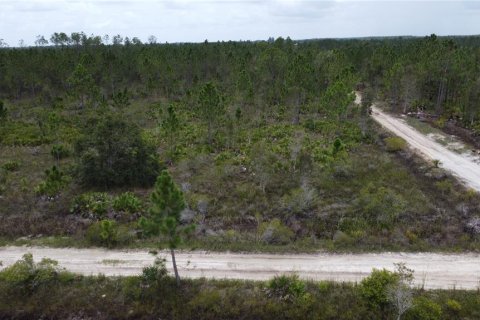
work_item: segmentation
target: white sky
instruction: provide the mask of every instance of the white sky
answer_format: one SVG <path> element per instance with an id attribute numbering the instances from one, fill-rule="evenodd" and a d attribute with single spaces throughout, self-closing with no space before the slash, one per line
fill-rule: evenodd
<path id="1" fill-rule="evenodd" d="M 149 35 L 155 35 L 159 42 L 192 42 L 226 40 L 255 40 L 281 36 L 296 39 L 375 36 L 416 35 L 422 36 L 434 33 L 438 35 L 457 35 L 480 34 L 480 1 L 401 1 L 289 0 L 222 0 L 168 0 L 158 1 L 134 0 L 0 0 L 0 37 L 13 47 L 22 38 L 26 44 L 33 44 L 36 35 L 43 34 L 48 40 L 53 32 L 74 32 L 83 31 L 88 34 L 102 35 L 106 34 L 138 37 L 145 42 Z"/>

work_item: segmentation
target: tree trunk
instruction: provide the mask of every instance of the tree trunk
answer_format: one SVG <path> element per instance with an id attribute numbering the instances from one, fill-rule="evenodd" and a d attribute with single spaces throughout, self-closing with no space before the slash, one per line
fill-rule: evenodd
<path id="1" fill-rule="evenodd" d="M 176 280 L 177 286 L 181 285 L 180 284 L 180 278 L 179 276 L 177 267 L 176 262 L 174 250 L 175 249 L 171 248 L 171 252 L 173 267 Z"/>
<path id="2" fill-rule="evenodd" d="M 444 80 L 442 80 L 439 87 L 437 97 L 436 105 L 435 107 L 437 115 L 441 113 L 442 111 L 442 103 L 444 99 L 445 95 L 445 84 Z"/>
<path id="3" fill-rule="evenodd" d="M 208 132 L 207 141 L 208 145 L 212 146 L 213 136 L 213 125 L 212 120 L 209 120 L 208 123 Z"/>
<path id="4" fill-rule="evenodd" d="M 445 68 L 443 74 L 439 87 L 437 95 L 437 99 L 435 109 L 436 113 L 439 114 L 443 111 L 442 108 L 442 103 L 444 102 L 446 93 L 447 81 L 447 68 Z"/>
<path id="5" fill-rule="evenodd" d="M 298 125 L 300 121 L 300 106 L 298 102 L 297 102 L 295 106 L 294 113 L 294 117 L 292 122 L 294 125 Z"/>

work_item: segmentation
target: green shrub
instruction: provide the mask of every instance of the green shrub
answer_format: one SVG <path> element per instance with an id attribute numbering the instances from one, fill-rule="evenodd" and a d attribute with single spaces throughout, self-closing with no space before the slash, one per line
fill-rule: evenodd
<path id="1" fill-rule="evenodd" d="M 407 204 L 401 195 L 390 189 L 382 186 L 382 187 L 377 188 L 372 184 L 370 184 L 363 188 L 360 192 L 359 198 L 357 200 L 357 209 L 361 215 L 371 224 L 378 228 L 391 229 L 394 225 L 394 223 L 400 214 L 406 210 Z"/>
<path id="2" fill-rule="evenodd" d="M 446 309 L 449 314 L 453 316 L 458 316 L 460 313 L 462 309 L 462 305 L 456 300 L 452 299 L 448 299 L 446 303 Z"/>
<path id="3" fill-rule="evenodd" d="M 161 259 L 157 257 L 154 261 L 154 263 L 152 266 L 144 267 L 142 271 L 141 278 L 142 282 L 145 286 L 160 285 L 163 280 L 167 277 L 166 261 L 165 259 Z"/>
<path id="4" fill-rule="evenodd" d="M 440 305 L 432 301 L 425 297 L 419 297 L 414 300 L 413 308 L 408 311 L 406 319 L 425 320 L 436 320 L 441 319 L 442 314 L 442 310 Z"/>
<path id="5" fill-rule="evenodd" d="M 25 122 L 21 122 L 8 121 L 4 125 L 0 126 L 0 143 L 7 145 L 11 145 L 15 146 L 18 145 L 37 146 L 49 142 L 50 139 L 42 134 L 42 133 L 38 126 L 34 124 Z"/>
<path id="6" fill-rule="evenodd" d="M 380 309 L 385 308 L 389 304 L 388 293 L 389 288 L 394 285 L 398 283 L 399 279 L 398 275 L 385 269 L 382 270 L 374 269 L 373 270 L 370 276 L 363 279 L 360 284 L 359 291 L 361 296 L 369 306 L 375 309 Z"/>
<path id="7" fill-rule="evenodd" d="M 136 236 L 136 232 L 134 230 L 130 230 L 129 225 L 118 225 L 116 235 L 116 241 L 115 245 L 122 246 L 128 245 L 129 244 L 133 242 Z"/>
<path id="8" fill-rule="evenodd" d="M 20 165 L 21 164 L 17 161 L 11 160 L 12 161 L 8 161 L 3 164 L 2 167 L 4 169 L 7 171 L 17 171 L 19 169 Z"/>
<path id="9" fill-rule="evenodd" d="M 238 242 L 241 238 L 241 234 L 235 230 L 234 229 L 230 229 L 226 231 L 222 238 L 223 238 L 224 241 L 228 243 L 233 243 Z"/>
<path id="10" fill-rule="evenodd" d="M 443 179 L 445 180 L 435 182 L 435 187 L 440 190 L 440 191 L 444 196 L 449 193 L 453 189 L 453 185 L 451 181 L 447 179 Z"/>
<path id="11" fill-rule="evenodd" d="M 130 232 L 127 226 L 119 225 L 113 220 L 104 219 L 96 222 L 89 227 L 86 234 L 86 238 L 89 243 L 93 245 L 104 246 L 110 248 L 116 246 L 127 245 L 133 241 L 134 236 Z"/>
<path id="12" fill-rule="evenodd" d="M 86 238 L 89 243 L 102 246 L 112 247 L 117 244 L 118 236 L 118 226 L 115 221 L 111 220 L 102 220 L 97 222 L 96 222 L 89 227 L 87 231 Z"/>
<path id="13" fill-rule="evenodd" d="M 293 231 L 286 226 L 278 219 L 274 219 L 271 221 L 262 223 L 259 227 L 259 233 L 261 236 L 262 241 L 271 244 L 286 244 L 290 243 L 294 235 Z"/>
<path id="14" fill-rule="evenodd" d="M 214 288 L 200 291 L 188 302 L 188 307 L 195 315 L 189 318 L 195 318 L 198 316 L 199 319 L 216 319 L 220 317 L 224 310 L 224 302 L 219 290 Z"/>
<path id="15" fill-rule="evenodd" d="M 127 277 L 122 277 L 122 293 L 127 301 L 133 301 L 142 299 L 142 295 L 144 297 L 144 290 L 142 285 L 141 278 L 137 276 L 131 276 Z"/>
<path id="16" fill-rule="evenodd" d="M 126 192 L 118 196 L 113 199 L 113 209 L 119 212 L 136 213 L 142 210 L 142 204 L 139 198 L 134 195 L 134 194 L 130 192 Z"/>
<path id="17" fill-rule="evenodd" d="M 303 213 L 311 209 L 315 204 L 317 200 L 317 195 L 316 197 L 317 192 L 312 188 L 304 184 L 302 187 L 293 190 L 282 198 L 283 205 L 290 213 L 294 215 L 298 214 Z"/>
<path id="18" fill-rule="evenodd" d="M 285 275 L 276 276 L 267 283 L 266 291 L 268 296 L 276 298 L 281 300 L 290 302 L 303 297 L 307 294 L 305 282 L 299 279 L 298 275 L 293 275 L 289 276 Z"/>
<path id="19" fill-rule="evenodd" d="M 16 262 L 12 265 L 6 268 L 0 272 L 0 281 L 6 283 L 8 287 L 13 290 L 18 290 L 24 293 L 30 293 L 34 291 L 39 287 L 48 285 L 60 279 L 67 279 L 68 277 L 63 276 L 59 279 L 59 272 L 58 263 L 52 259 L 43 258 L 40 262 L 36 263 L 34 261 L 31 253 L 23 255 L 22 259 Z"/>
<path id="20" fill-rule="evenodd" d="M 35 189 L 35 193 L 39 195 L 46 196 L 50 198 L 53 198 L 58 195 L 63 188 L 69 183 L 69 178 L 61 171 L 54 166 L 50 169 L 45 170 L 46 179 L 40 183 Z"/>
<path id="21" fill-rule="evenodd" d="M 405 150 L 407 146 L 407 144 L 405 140 L 399 137 L 389 137 L 384 140 L 385 142 L 387 151 L 391 152 L 395 152 Z"/>
<path id="22" fill-rule="evenodd" d="M 82 217 L 99 219 L 103 217 L 108 211 L 110 204 L 110 199 L 107 193 L 94 192 L 90 192 L 88 193 L 84 193 L 79 196 L 75 197 L 70 207 L 70 212 L 74 214 L 81 215 Z"/>
<path id="23" fill-rule="evenodd" d="M 435 126 L 436 126 L 440 128 L 444 128 L 446 123 L 447 123 L 448 119 L 447 117 L 443 116 L 439 118 L 433 122 Z"/>
<path id="24" fill-rule="evenodd" d="M 91 120 L 85 128 L 75 147 L 75 154 L 78 160 L 78 171 L 81 182 L 88 186 L 93 186 L 105 188 L 116 186 L 148 186 L 153 184 L 160 170 L 159 160 L 154 146 L 149 144 L 142 138 L 140 129 L 137 125 L 115 115 L 107 114 L 101 118 Z"/>
<path id="25" fill-rule="evenodd" d="M 319 282 L 318 283 L 318 289 L 320 293 L 325 294 L 323 293 L 328 293 L 333 287 L 334 286 L 332 282 L 330 281 L 321 281 Z"/>
<path id="26" fill-rule="evenodd" d="M 71 151 L 66 146 L 59 144 L 61 145 L 53 145 L 50 153 L 54 158 L 55 159 L 59 160 L 62 159 L 69 157 L 71 155 Z"/>
<path id="27" fill-rule="evenodd" d="M 345 145 L 344 144 L 340 138 L 336 138 L 332 146 L 332 155 L 334 156 L 338 154 L 340 152 L 345 149 Z"/>
<path id="28" fill-rule="evenodd" d="M 362 231 L 367 229 L 368 228 L 368 224 L 367 223 L 364 219 L 357 217 L 342 217 L 338 222 L 338 228 L 339 230 L 348 234 L 358 231 Z"/>

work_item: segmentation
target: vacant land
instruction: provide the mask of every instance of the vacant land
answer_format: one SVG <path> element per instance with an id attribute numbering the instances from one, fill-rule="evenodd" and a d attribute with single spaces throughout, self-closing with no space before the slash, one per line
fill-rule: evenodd
<path id="1" fill-rule="evenodd" d="M 137 222 L 150 214 L 152 184 L 161 170 L 168 169 L 185 197 L 186 207 L 180 218 L 182 224 L 195 224 L 196 230 L 186 238 L 183 247 L 222 250 L 275 251 L 468 250 L 478 249 L 479 196 L 445 173 L 448 161 L 424 161 L 412 155 L 406 146 L 376 127 L 366 109 L 373 99 L 389 93 L 390 87 L 372 86 L 368 52 L 381 52 L 390 43 L 317 41 L 296 43 L 279 38 L 275 43 L 214 43 L 174 45 L 92 45 L 0 50 L 4 71 L 0 80 L 2 111 L 0 126 L 0 236 L 5 242 L 84 246 L 134 247 L 166 245 L 163 238 L 146 239 Z M 352 88 L 363 81 L 364 100 L 361 106 L 355 105 Z M 444 40 L 427 39 L 413 41 L 428 51 L 432 45 L 443 46 Z M 413 43 L 397 40 L 407 48 Z M 355 52 L 365 56 L 359 60 Z M 385 58 L 383 68 L 389 68 Z"/>

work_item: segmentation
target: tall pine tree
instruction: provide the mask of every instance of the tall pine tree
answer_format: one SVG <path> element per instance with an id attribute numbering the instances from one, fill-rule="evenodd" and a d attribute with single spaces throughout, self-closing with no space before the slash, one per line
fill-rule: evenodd
<path id="1" fill-rule="evenodd" d="M 171 253 L 174 272 L 176 280 L 178 285 L 180 281 L 174 251 L 182 241 L 182 237 L 189 233 L 193 230 L 194 225 L 180 226 L 180 215 L 186 204 L 182 192 L 174 182 L 168 171 L 163 170 L 157 179 L 154 190 L 151 195 L 151 205 L 148 218 L 142 217 L 139 222 L 146 235 L 151 236 L 155 236 L 164 235 L 168 240 L 168 245 Z"/>

